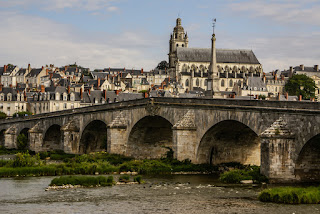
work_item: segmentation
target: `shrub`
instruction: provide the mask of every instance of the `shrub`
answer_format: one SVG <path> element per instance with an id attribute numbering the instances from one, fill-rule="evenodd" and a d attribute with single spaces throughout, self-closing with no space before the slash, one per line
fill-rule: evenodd
<path id="1" fill-rule="evenodd" d="M 69 184 L 72 185 L 79 185 L 87 187 L 106 186 L 112 186 L 113 184 L 113 177 L 111 180 L 112 175 L 107 178 L 103 176 L 94 177 L 86 176 L 62 176 L 58 178 L 55 178 L 51 181 L 50 186 L 56 185 L 57 186 L 61 186 Z M 112 179 L 112 182 L 108 182 L 111 181 Z"/>
<path id="2" fill-rule="evenodd" d="M 5 119 L 7 116 L 4 112 L 0 112 L 0 119 Z"/>
<path id="3" fill-rule="evenodd" d="M 119 178 L 119 182 L 125 182 L 126 183 L 130 181 L 130 179 L 129 175 L 121 175 Z"/>
<path id="4" fill-rule="evenodd" d="M 134 178 L 134 182 L 138 182 L 140 185 L 143 181 L 142 180 L 142 177 L 139 175 L 135 177 Z"/>
<path id="5" fill-rule="evenodd" d="M 17 146 L 19 150 L 23 150 L 27 148 L 28 139 L 27 136 L 26 136 L 22 133 L 18 135 L 17 140 Z"/>
<path id="6" fill-rule="evenodd" d="M 25 153 L 17 153 L 16 156 L 15 160 L 12 163 L 12 167 L 29 167 L 33 166 L 41 164 L 40 163 L 40 158 L 39 154 L 35 155 L 36 156 L 32 156 L 27 152 Z"/>
<path id="7" fill-rule="evenodd" d="M 277 188 L 266 189 L 259 193 L 258 199 L 263 202 L 272 202 L 276 203 L 293 204 L 300 204 L 298 203 L 307 204 L 315 204 L 320 202 L 320 188 L 318 187 L 298 188 L 300 187 L 279 187 Z"/>
<path id="8" fill-rule="evenodd" d="M 256 166 L 244 166 L 244 169 L 238 169 L 227 171 L 220 175 L 220 180 L 225 183 L 240 183 L 241 180 L 253 180 L 255 183 L 268 182 L 268 178 L 265 176 L 260 174 L 260 167 Z"/>

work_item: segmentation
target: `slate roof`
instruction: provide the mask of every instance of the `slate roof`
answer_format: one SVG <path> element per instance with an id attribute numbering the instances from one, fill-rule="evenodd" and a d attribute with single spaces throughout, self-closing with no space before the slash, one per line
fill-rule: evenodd
<path id="1" fill-rule="evenodd" d="M 260 63 L 256 57 L 252 50 L 246 50 L 240 49 L 236 50 L 228 49 L 218 49 L 216 50 L 217 58 L 217 63 L 234 63 L 255 64 L 260 64 Z M 177 56 L 180 61 L 199 62 L 210 62 L 211 60 L 211 49 L 209 48 L 188 48 L 178 47 L 177 50 Z"/>
<path id="2" fill-rule="evenodd" d="M 243 87 L 245 88 L 243 89 L 245 89 L 249 90 L 251 86 L 252 90 L 255 90 L 255 87 L 257 91 L 266 91 L 266 86 L 265 84 L 260 77 L 248 77 L 248 85 Z"/>
<path id="3" fill-rule="evenodd" d="M 39 75 L 39 74 L 42 70 L 42 68 L 38 68 L 40 69 L 32 69 L 28 75 L 25 77 L 35 77 Z"/>

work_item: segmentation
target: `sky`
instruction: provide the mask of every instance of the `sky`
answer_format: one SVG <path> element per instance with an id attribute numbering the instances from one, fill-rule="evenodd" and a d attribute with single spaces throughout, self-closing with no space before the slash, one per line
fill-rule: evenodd
<path id="1" fill-rule="evenodd" d="M 277 69 L 287 69 L 291 66 L 301 65 L 312 66 L 320 63 L 320 0 L 314 0 L 208 0 L 44 0 L 0 0 L 0 66 L 10 63 L 22 67 L 27 67 L 28 63 L 33 67 L 40 67 L 47 64 L 62 66 L 75 63 L 79 65 L 93 69 L 113 67 L 122 68 L 152 70 L 162 60 L 168 60 L 169 39 L 178 16 L 182 19 L 182 25 L 189 36 L 189 47 L 209 48 L 211 45 L 212 19 L 217 18 L 215 33 L 217 39 L 216 44 L 217 48 L 236 49 L 252 49 L 263 67 L 265 73 Z"/>

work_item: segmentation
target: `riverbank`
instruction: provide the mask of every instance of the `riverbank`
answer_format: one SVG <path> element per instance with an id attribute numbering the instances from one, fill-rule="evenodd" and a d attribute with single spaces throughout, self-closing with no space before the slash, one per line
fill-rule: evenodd
<path id="1" fill-rule="evenodd" d="M 229 163 L 217 165 L 203 164 L 193 164 L 188 160 L 180 161 L 169 158 L 151 160 L 147 159 L 143 160 L 135 160 L 129 157 L 102 152 L 80 155 L 72 155 L 60 153 L 40 153 L 32 155 L 27 152 L 25 153 L 17 153 L 15 160 L 4 160 L 0 161 L 0 177 L 35 176 L 46 176 L 69 175 L 74 175 L 78 174 L 89 175 L 108 174 L 115 173 L 119 174 L 132 173 L 132 172 L 140 174 L 183 174 L 217 174 L 231 169 L 245 167 L 238 163 Z"/>

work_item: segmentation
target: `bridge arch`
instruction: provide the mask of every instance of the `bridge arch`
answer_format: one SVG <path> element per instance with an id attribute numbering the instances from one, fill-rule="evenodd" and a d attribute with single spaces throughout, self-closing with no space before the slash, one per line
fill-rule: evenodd
<path id="1" fill-rule="evenodd" d="M 256 132 L 251 129 L 250 127 L 239 121 L 235 120 L 224 120 L 217 123 L 210 127 L 202 137 L 199 145 L 197 151 L 197 161 L 200 163 L 204 163 L 217 164 L 231 162 L 239 162 L 243 164 L 260 165 L 260 161 L 261 157 L 260 152 L 260 139 Z"/>
<path id="2" fill-rule="evenodd" d="M 53 124 L 46 130 L 44 135 L 42 147 L 42 150 L 47 151 L 58 150 L 62 150 L 63 148 L 62 144 L 63 140 L 63 136 L 61 132 L 61 126 L 57 124 Z"/>
<path id="3" fill-rule="evenodd" d="M 317 134 L 307 141 L 302 148 L 302 149 L 297 152 L 297 157 L 295 165 L 294 175 L 301 181 L 306 182 L 320 181 L 320 134 Z"/>
<path id="4" fill-rule="evenodd" d="M 172 129 L 173 125 L 170 121 L 163 117 L 158 115 L 152 116 L 149 115 L 142 118 L 135 123 L 130 132 L 128 137 L 127 144 L 126 155 L 134 157 L 138 159 L 150 158 L 151 159 L 156 158 L 160 158 L 164 156 L 168 150 L 166 147 L 173 148 L 173 135 Z"/>
<path id="5" fill-rule="evenodd" d="M 106 145 L 107 139 L 107 125 L 104 121 L 100 120 L 93 120 L 88 123 L 84 128 L 81 134 L 79 149 L 79 153 L 86 153 L 102 151 L 107 149 L 107 143 Z"/>

